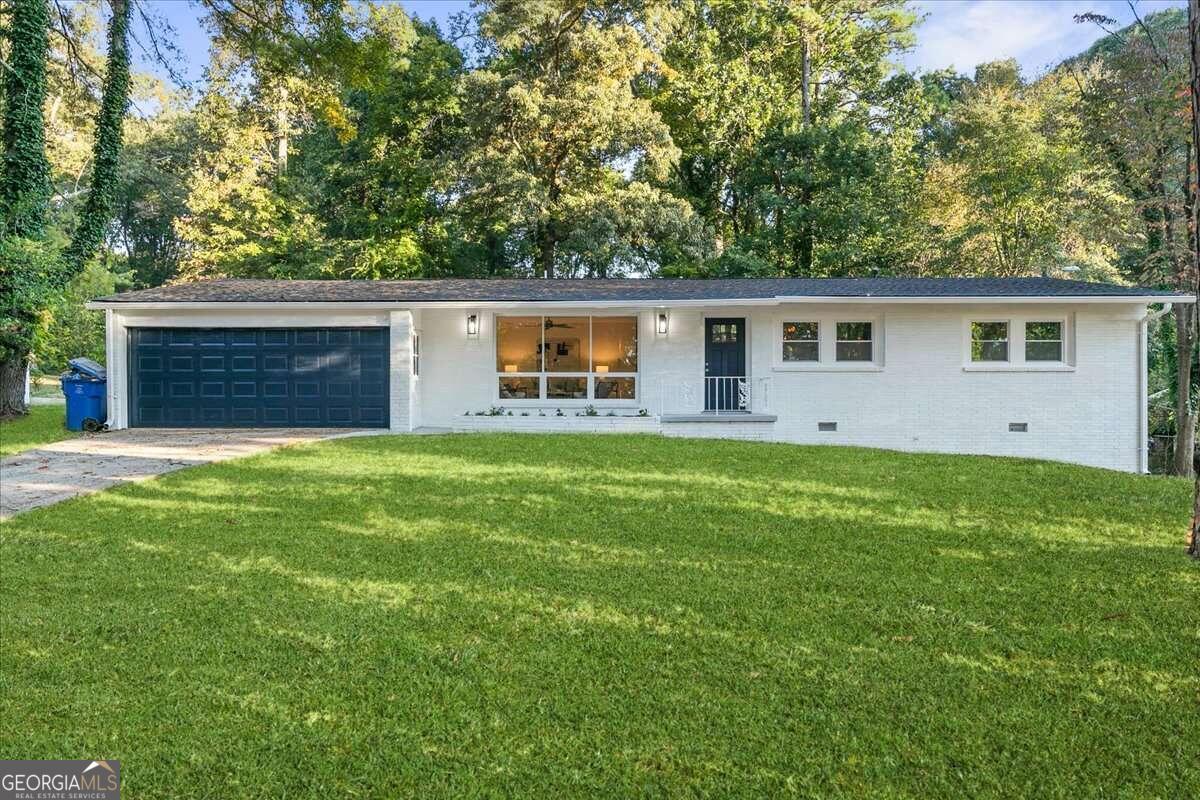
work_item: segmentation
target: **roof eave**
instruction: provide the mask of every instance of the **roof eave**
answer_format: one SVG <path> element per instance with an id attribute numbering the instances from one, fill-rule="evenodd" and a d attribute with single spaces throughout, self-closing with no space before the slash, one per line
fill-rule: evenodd
<path id="1" fill-rule="evenodd" d="M 531 308 L 539 307 L 638 308 L 711 306 L 717 304 L 749 306 L 771 306 L 785 304 L 1059 304 L 1067 303 L 1114 304 L 1195 303 L 1196 295 L 1166 295 L 952 296 L 887 297 L 883 296 L 781 296 L 766 298 L 645 299 L 629 300 L 539 300 L 517 301 L 474 301 L 470 300 L 405 302 L 399 301 L 114 301 L 97 300 L 88 302 L 85 307 L 90 310 L 144 310 L 236 308 L 249 310 L 274 308 L 385 311 L 400 309 L 439 308 Z"/>

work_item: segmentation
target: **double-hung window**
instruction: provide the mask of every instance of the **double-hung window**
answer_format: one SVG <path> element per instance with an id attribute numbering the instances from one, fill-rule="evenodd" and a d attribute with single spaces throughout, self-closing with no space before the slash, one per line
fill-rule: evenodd
<path id="1" fill-rule="evenodd" d="M 1046 318 L 1043 311 L 1036 316 L 1016 316 L 1008 320 L 968 318 L 964 321 L 964 367 L 969 370 L 1056 371 L 1070 370 L 1074 368 L 1069 336 L 1072 317 Z"/>
<path id="2" fill-rule="evenodd" d="M 636 396 L 637 362 L 637 318 L 632 316 L 499 316 L 496 320 L 496 363 L 499 398 L 503 400 L 634 400 Z"/>
<path id="3" fill-rule="evenodd" d="M 836 327 L 837 342 L 835 351 L 837 362 L 869 362 L 873 360 L 873 326 L 871 322 L 837 322 Z"/>
<path id="4" fill-rule="evenodd" d="M 1059 321 L 1027 321 L 1025 325 L 1025 361 L 1030 362 L 1063 362 L 1063 323 Z"/>
<path id="5" fill-rule="evenodd" d="M 819 353 L 819 335 L 820 327 L 819 322 L 814 321 L 782 322 L 782 362 L 816 362 L 820 360 Z"/>
<path id="6" fill-rule="evenodd" d="M 971 323 L 971 361 L 976 362 L 1007 362 L 1009 358 L 1009 323 L 1002 321 L 977 321 Z"/>

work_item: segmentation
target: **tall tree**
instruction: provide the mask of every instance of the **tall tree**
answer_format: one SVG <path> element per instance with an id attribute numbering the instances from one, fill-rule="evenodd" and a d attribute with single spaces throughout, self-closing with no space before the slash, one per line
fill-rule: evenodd
<path id="1" fill-rule="evenodd" d="M 119 188 L 119 167 L 123 138 L 124 121 L 130 101 L 131 82 L 128 37 L 131 9 L 131 0 L 110 0 L 112 14 L 108 28 L 106 66 L 99 113 L 96 121 L 90 189 L 70 245 L 65 252 L 67 267 L 74 273 L 81 271 L 85 265 L 99 250 L 112 219 L 115 198 Z"/>
<path id="2" fill-rule="evenodd" d="M 724 256 L 717 267 L 723 273 L 836 274 L 877 271 L 884 263 L 903 263 L 905 207 L 914 195 L 913 113 L 921 103 L 914 80 L 893 74 L 892 60 L 910 41 L 915 18 L 902 2 L 825 0 L 799 4 L 784 0 L 689 1 L 680 3 L 682 19 L 663 51 L 667 69 L 656 85 L 655 100 L 682 154 L 666 185 L 690 202 L 716 232 Z"/>
<path id="3" fill-rule="evenodd" d="M 38 312 L 58 269 L 43 240 L 50 194 L 49 165 L 45 151 L 43 108 L 46 92 L 46 68 L 49 45 L 49 9 L 46 0 L 13 0 L 0 23 L 8 62 L 3 68 L 3 113 L 0 122 L 0 138 L 3 144 L 3 170 L 0 177 L 0 294 L 4 299 L 0 315 L 0 416 L 25 413 L 24 383 Z"/>
<path id="4" fill-rule="evenodd" d="M 1189 0 L 1188 12 L 1190 41 L 1190 65 L 1191 157 L 1192 204 L 1191 209 L 1191 238 L 1193 273 L 1192 292 L 1200 297 L 1200 0 Z M 1188 552 L 1195 558 L 1200 558 L 1200 476 L 1198 476 L 1194 498 L 1191 539 Z"/>
<path id="5" fill-rule="evenodd" d="M 1014 59 L 979 65 L 974 79 L 956 88 L 959 96 L 946 115 L 947 126 L 933 133 L 935 154 L 924 175 L 923 214 L 938 235 L 940 246 L 916 266 L 925 273 L 1018 276 L 1061 275 L 1060 268 L 1082 269 L 1082 278 L 1119 281 L 1117 248 L 1126 242 L 1131 208 L 1117 184 L 1111 165 L 1096 155 L 1078 113 L 1079 89 L 1065 75 L 1053 73 L 1032 84 L 1024 82 Z"/>
<path id="6" fill-rule="evenodd" d="M 46 0 L 14 0 L 3 22 L 9 62 L 3 68 L 4 110 L 2 129 L 3 151 L 3 171 L 0 175 L 0 210 L 5 235 L 36 238 L 45 231 L 50 190 L 50 170 L 45 148 L 43 107 L 46 95 L 46 67 L 49 48 L 49 9 Z"/>
<path id="7" fill-rule="evenodd" d="M 1106 155 L 1122 183 L 1124 193 L 1131 198 L 1143 230 L 1141 246 L 1127 248 L 1126 265 L 1130 279 L 1167 285 L 1190 292 L 1193 266 L 1188 228 L 1192 201 L 1190 129 L 1185 101 L 1191 40 L 1184 11 L 1172 9 L 1141 19 L 1121 30 L 1113 30 L 1114 21 L 1099 14 L 1079 15 L 1078 21 L 1097 24 L 1111 34 L 1068 64 L 1080 86 L 1087 129 L 1098 152 Z M 1195 363 L 1199 315 L 1194 305 L 1177 305 L 1173 311 L 1176 351 L 1174 357 L 1175 436 L 1171 472 L 1192 477 L 1197 424 Z"/>
<path id="8" fill-rule="evenodd" d="M 463 181 L 454 189 L 460 219 L 471 221 L 482 249 L 506 253 L 504 267 L 544 277 L 602 276 L 627 271 L 654 271 L 665 250 L 680 258 L 701 258 L 705 250 L 704 234 L 687 203 L 650 184 L 661 180 L 679 155 L 665 121 L 636 89 L 663 68 L 656 48 L 670 15 L 666 3 L 569 0 L 536 3 L 496 0 L 482 3 L 478 18 L 481 67 L 467 76 L 468 144 L 463 160 Z"/>

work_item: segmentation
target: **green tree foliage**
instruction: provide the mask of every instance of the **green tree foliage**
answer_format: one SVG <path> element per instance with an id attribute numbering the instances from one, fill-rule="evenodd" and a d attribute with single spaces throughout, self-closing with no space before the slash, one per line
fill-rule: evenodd
<path id="1" fill-rule="evenodd" d="M 319 270 L 318 220 L 305 208 L 289 201 L 276 188 L 276 170 L 272 150 L 273 133 L 262 116 L 254 114 L 250 101 L 223 90 L 222 84 L 215 82 L 198 104 L 195 115 L 197 149 L 187 179 L 187 213 L 174 224 L 186 253 L 180 265 L 180 277 L 187 280 L 208 277 L 305 277 Z"/>
<path id="2" fill-rule="evenodd" d="M 0 119 L 0 141 L 3 147 L 0 177 L 0 314 L 0 417 L 25 412 L 23 392 L 25 374 L 38 310 L 43 306 L 59 278 L 60 266 L 53 248 L 44 240 L 50 192 L 49 167 L 45 151 L 43 108 L 46 92 L 49 11 L 46 0 L 15 0 L 0 17 L 3 39 L 0 55 L 6 56 L 2 72 L 4 102 Z"/>
<path id="3" fill-rule="evenodd" d="M 196 133 L 196 118 L 169 95 L 161 99 L 165 109 L 156 115 L 142 118 L 134 117 L 127 121 L 119 184 L 114 201 L 114 222 L 111 239 L 111 246 L 124 254 L 134 286 L 160 286 L 176 276 L 183 253 L 183 243 L 176 230 L 176 221 L 188 215 L 186 175 L 199 149 Z"/>
<path id="4" fill-rule="evenodd" d="M 1051 74 L 1033 84 L 1024 83 L 1014 60 L 981 65 L 974 80 L 958 87 L 960 96 L 946 116 L 947 124 L 924 178 L 924 214 L 942 246 L 921 267 L 934 274 L 1007 275 L 1062 275 L 1062 268 L 1079 269 L 1082 277 L 1100 280 L 1121 280 L 1115 266 L 1119 246 L 1125 242 L 1132 210 L 1119 189 L 1114 171 L 1089 143 L 1083 118 L 1071 111 L 1080 101 L 1076 83 L 1064 74 Z"/>
<path id="5" fill-rule="evenodd" d="M 186 179 L 186 212 L 174 224 L 183 244 L 180 277 L 418 277 L 444 273 L 453 254 L 445 196 L 452 174 L 447 160 L 459 134 L 459 89 L 464 57 L 436 29 L 414 22 L 399 7 L 367 5 L 307 34 L 338 41 L 342 57 L 336 65 L 321 62 L 323 92 L 289 92 L 286 144 L 282 140 L 279 110 L 262 99 L 279 97 L 267 87 L 281 75 L 289 58 L 299 72 L 311 45 L 294 30 L 287 49 L 276 49 L 270 62 L 220 50 L 209 89 L 193 112 L 197 152 Z M 353 34 L 337 38 L 328 28 L 341 25 Z M 248 84 L 239 79 L 250 63 Z M 247 46 L 243 38 L 232 39 L 239 48 Z"/>
<path id="6" fill-rule="evenodd" d="M 909 77 L 891 77 L 890 60 L 912 41 L 913 16 L 901 2 L 848 2 L 833 0 L 801 4 L 781 0 L 691 1 L 683 4 L 683 19 L 664 51 L 667 69 L 654 97 L 682 153 L 667 185 L 688 200 L 716 232 L 723 255 L 714 268 L 723 273 L 822 275 L 876 273 L 906 262 L 911 201 L 916 183 L 916 128 L 925 114 L 921 86 Z"/>
<path id="7" fill-rule="evenodd" d="M 108 295 L 129 286 L 131 282 L 128 274 L 114 272 L 99 259 L 92 259 L 81 272 L 73 277 L 62 292 L 54 296 L 42 311 L 33 341 L 32 359 L 38 371 L 45 374 L 57 374 L 65 370 L 70 359 L 78 357 L 88 357 L 101 363 L 105 361 L 104 312 L 86 310 L 85 304 L 96 297 Z"/>
<path id="8" fill-rule="evenodd" d="M 3 69 L 3 115 L 0 132 L 3 148 L 3 170 L 0 174 L 0 216 L 4 235 L 37 238 L 45 229 L 50 192 L 49 167 L 45 149 L 43 106 L 46 94 L 46 66 L 49 49 L 49 11 L 47 0 L 14 0 L 1 18 L 7 62 Z"/>
<path id="9" fill-rule="evenodd" d="M 111 221 L 113 207 L 118 188 L 118 174 L 125 116 L 129 105 L 131 86 L 128 34 L 131 11 L 131 0 L 111 0 L 112 15 L 108 29 L 106 69 L 101 97 L 100 111 L 96 122 L 90 188 L 71 242 L 64 255 L 69 268 L 77 273 L 99 250 Z"/>
<path id="10" fill-rule="evenodd" d="M 550 277 L 609 275 L 659 266 L 649 262 L 664 248 L 694 261 L 705 256 L 705 234 L 687 201 L 657 187 L 679 156 L 666 121 L 635 88 L 666 68 L 658 54 L 658 37 L 670 20 L 665 6 L 654 3 L 585 2 L 578 0 L 526 3 L 505 1 L 482 3 L 478 23 L 482 66 L 466 75 L 467 141 L 455 208 L 492 273 L 514 272 Z"/>
<path id="11" fill-rule="evenodd" d="M 1175 8 L 1152 16 L 1122 30 L 1114 32 L 1069 65 L 1082 91 L 1081 110 L 1096 148 L 1106 156 L 1121 181 L 1122 189 L 1137 211 L 1139 240 L 1124 250 L 1121 261 L 1131 279 L 1168 285 L 1184 291 L 1194 291 L 1193 253 L 1197 244 L 1195 226 L 1191 224 L 1197 199 L 1187 91 L 1192 42 L 1185 13 Z M 1192 367 L 1198 332 L 1195 305 L 1180 305 L 1174 310 L 1176 355 L 1173 359 L 1176 439 L 1171 471 L 1181 475 L 1193 474 L 1197 414 Z M 1082 19 L 1106 27 L 1113 21 L 1089 14 Z"/>
<path id="12" fill-rule="evenodd" d="M 463 54 L 430 26 L 410 20 L 398 6 L 368 7 L 356 45 L 356 68 L 370 79 L 355 79 L 341 100 L 354 124 L 354 135 L 346 139 L 337 125 L 322 121 L 296 139 L 297 155 L 289 166 L 288 187 L 324 222 L 322 229 L 325 274 L 370 278 L 409 278 L 447 274 L 455 251 L 445 202 L 452 175 L 447 159 L 458 140 L 462 117 L 458 88 L 463 72 Z"/>

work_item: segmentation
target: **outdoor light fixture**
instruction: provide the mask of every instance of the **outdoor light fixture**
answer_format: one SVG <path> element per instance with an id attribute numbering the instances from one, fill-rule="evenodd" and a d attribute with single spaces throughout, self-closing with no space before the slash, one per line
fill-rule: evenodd
<path id="1" fill-rule="evenodd" d="M 668 331 L 668 315 L 664 312 L 658 313 L 656 330 L 659 335 L 665 335 Z"/>
<path id="2" fill-rule="evenodd" d="M 467 326 L 466 331 L 468 337 L 477 337 L 479 333 L 479 320 L 477 314 L 469 314 L 467 317 Z"/>

